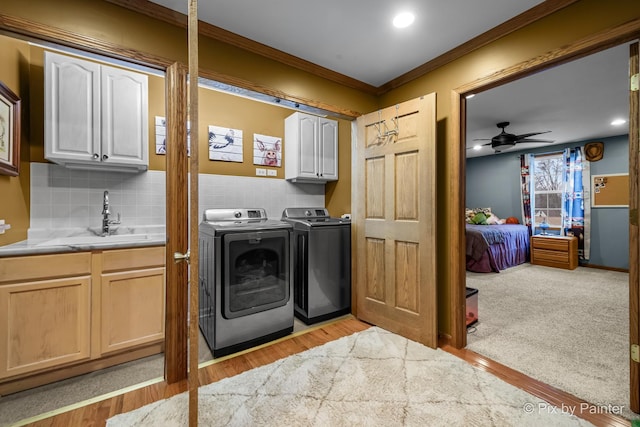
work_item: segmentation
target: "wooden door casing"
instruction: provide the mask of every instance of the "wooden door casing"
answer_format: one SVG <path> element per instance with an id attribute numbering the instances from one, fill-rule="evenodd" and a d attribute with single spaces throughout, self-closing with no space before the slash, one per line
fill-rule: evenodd
<path id="1" fill-rule="evenodd" d="M 166 302 L 165 335 L 165 380 L 171 384 L 187 378 L 187 359 L 188 337 L 187 330 L 188 312 L 188 267 L 186 263 L 174 263 L 174 253 L 186 253 L 188 246 L 188 215 L 189 211 L 187 170 L 187 68 L 182 64 L 176 63 L 167 68 L 166 83 L 167 103 L 167 148 L 166 163 L 167 167 L 166 178 L 166 234 L 167 238 L 166 253 Z"/>
<path id="2" fill-rule="evenodd" d="M 640 256 L 640 231 L 638 215 L 640 207 L 640 102 L 640 91 L 631 89 L 629 99 L 629 189 L 630 193 L 629 202 L 629 216 L 630 252 L 629 257 L 630 261 L 629 280 L 629 337 L 630 345 L 640 345 L 640 266 L 637 261 Z M 640 413 L 640 364 L 630 359 L 630 409 L 635 413 Z M 640 44 L 636 42 L 630 45 L 630 61 L 629 68 L 631 76 L 640 74 Z"/>
<path id="3" fill-rule="evenodd" d="M 432 347 L 437 347 L 436 264 L 436 141 L 435 94 L 430 94 L 358 118 L 356 157 L 354 164 L 354 199 L 355 213 L 352 226 L 355 230 L 354 265 L 356 269 L 356 311 L 358 318 Z M 395 130 L 398 134 L 378 137 L 382 133 Z"/>

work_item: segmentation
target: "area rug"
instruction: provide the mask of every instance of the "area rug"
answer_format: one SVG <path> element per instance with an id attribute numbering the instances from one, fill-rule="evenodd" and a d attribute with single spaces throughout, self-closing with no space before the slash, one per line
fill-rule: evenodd
<path id="1" fill-rule="evenodd" d="M 479 321 L 468 337 L 467 348 L 596 405 L 612 405 L 621 409 L 618 414 L 633 419 L 639 418 L 629 410 L 629 308 L 628 273 L 581 267 L 574 270 L 565 270 L 526 263 L 497 273 L 467 273 L 467 286 L 478 289 Z"/>
<path id="2" fill-rule="evenodd" d="M 376 327 L 372 328 L 200 388 L 199 393 L 199 424 L 205 426 L 443 426 L 455 425 L 476 426 L 587 426 L 591 424 L 567 412 L 563 412 L 442 350 L 434 350 Z M 188 418 L 188 394 L 184 393 L 108 419 L 107 426 L 186 426 Z"/>

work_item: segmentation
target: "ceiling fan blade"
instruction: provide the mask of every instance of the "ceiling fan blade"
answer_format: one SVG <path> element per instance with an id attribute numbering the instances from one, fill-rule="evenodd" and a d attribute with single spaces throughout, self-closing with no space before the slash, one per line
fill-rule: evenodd
<path id="1" fill-rule="evenodd" d="M 524 134 L 519 135 L 515 135 L 518 140 L 532 136 L 542 134 L 552 132 L 550 131 L 543 131 L 541 132 L 536 132 Z"/>
<path id="2" fill-rule="evenodd" d="M 488 143 L 479 145 L 482 147 L 487 146 L 491 146 L 492 144 L 492 142 L 490 142 Z M 473 149 L 475 149 L 475 145 L 471 147 L 467 147 L 466 149 L 468 150 Z"/>
<path id="3" fill-rule="evenodd" d="M 473 141 L 489 141 L 492 139 L 490 138 L 475 138 L 477 139 L 473 139 Z"/>
<path id="4" fill-rule="evenodd" d="M 552 143 L 556 141 L 552 140 L 536 139 L 535 139 L 520 139 L 516 142 L 519 143 Z"/>

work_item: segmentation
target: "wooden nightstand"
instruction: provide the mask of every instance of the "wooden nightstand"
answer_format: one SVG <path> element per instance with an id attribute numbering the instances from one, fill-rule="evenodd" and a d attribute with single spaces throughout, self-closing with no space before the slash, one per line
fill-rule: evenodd
<path id="1" fill-rule="evenodd" d="M 541 265 L 572 270 L 578 266 L 578 239 L 574 236 L 537 235 L 533 235 L 530 240 L 531 245 L 531 264 Z"/>

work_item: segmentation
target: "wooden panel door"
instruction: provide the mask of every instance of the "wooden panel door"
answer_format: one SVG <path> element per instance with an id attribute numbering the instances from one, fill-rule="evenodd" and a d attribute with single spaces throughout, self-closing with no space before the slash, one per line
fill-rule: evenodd
<path id="1" fill-rule="evenodd" d="M 47 280 L 0 286 L 0 372 L 0 379 L 36 371 L 90 358 L 90 292 L 91 281 L 89 275 L 77 277 Z"/>
<path id="2" fill-rule="evenodd" d="M 355 247 L 353 263 L 356 273 L 356 314 L 358 318 L 434 348 L 437 346 L 436 275 L 436 208 L 435 204 L 436 154 L 435 94 L 431 94 L 360 117 L 357 121 L 357 144 L 354 165 L 354 215 L 352 226 L 355 232 Z"/>

